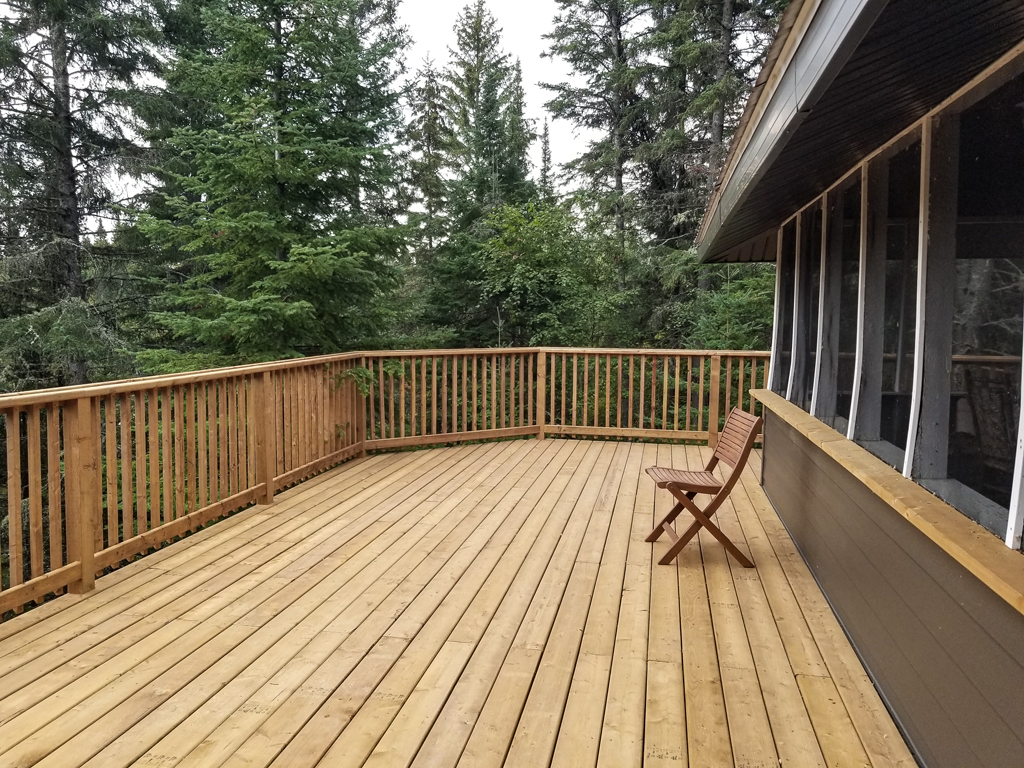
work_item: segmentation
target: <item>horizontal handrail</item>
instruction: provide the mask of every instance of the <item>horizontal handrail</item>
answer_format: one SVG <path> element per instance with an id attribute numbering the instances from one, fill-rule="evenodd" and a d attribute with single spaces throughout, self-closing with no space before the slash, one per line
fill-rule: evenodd
<path id="1" fill-rule="evenodd" d="M 769 352 L 737 351 L 534 347 L 518 348 L 359 351 L 167 375 L 0 395 L 0 519 L 7 523 L 0 535 L 0 616 L 56 593 L 89 591 L 97 575 L 249 505 L 272 504 L 277 491 L 366 452 L 484 440 L 556 437 L 714 442 L 730 408 L 755 409 L 749 390 L 766 384 Z"/>

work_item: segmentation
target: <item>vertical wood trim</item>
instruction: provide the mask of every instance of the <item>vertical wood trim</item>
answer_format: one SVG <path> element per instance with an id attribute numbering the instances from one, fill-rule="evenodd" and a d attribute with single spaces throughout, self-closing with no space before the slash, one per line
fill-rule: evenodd
<path id="1" fill-rule="evenodd" d="M 774 383 L 774 374 L 776 369 L 778 350 L 781 339 L 782 328 L 781 323 L 782 309 L 780 305 L 782 295 L 781 288 L 783 244 L 783 226 L 779 226 L 777 237 L 776 270 L 775 293 L 773 315 L 773 339 L 768 368 L 767 385 L 770 389 Z"/>
<path id="2" fill-rule="evenodd" d="M 1022 412 L 1018 425 L 1013 481 L 1005 542 L 1007 546 L 1015 550 L 1021 550 L 1024 533 L 1024 482 L 1024 412 Z M 1022 374 L 1021 391 L 1024 392 L 1024 366 L 1022 366 Z M 1022 357 L 1024 357 L 1024 349 L 1022 349 Z"/>
<path id="3" fill-rule="evenodd" d="M 795 235 L 794 286 L 793 301 L 793 313 L 789 376 L 786 392 L 786 399 L 792 401 L 794 393 L 794 384 L 796 375 L 800 326 L 799 322 L 801 301 L 800 289 L 801 285 L 802 253 L 802 230 L 803 214 L 796 216 Z"/>
<path id="4" fill-rule="evenodd" d="M 920 160 L 920 171 L 917 286 L 914 361 L 911 406 L 906 448 L 904 456 L 903 475 L 908 478 L 912 478 L 917 442 L 917 434 L 920 422 L 920 414 L 924 373 L 925 343 L 928 273 L 928 261 L 929 247 L 928 238 L 930 214 L 929 199 L 931 172 L 933 118 L 922 120 Z"/>
<path id="5" fill-rule="evenodd" d="M 921 199 L 928 204 L 927 223 L 921 251 L 927 254 L 927 276 L 923 293 L 923 315 L 928 321 L 915 355 L 921 355 L 921 377 L 916 446 L 910 467 L 914 476 L 923 479 L 942 479 L 947 477 L 948 458 L 953 328 L 953 314 L 956 292 L 956 236 L 958 212 L 958 189 L 960 150 L 960 115 L 952 114 L 931 119 L 928 184 L 930 192 Z M 918 367 L 915 356 L 915 374 Z"/>
<path id="6" fill-rule="evenodd" d="M 850 186 L 834 190 L 823 198 L 823 216 L 821 278 L 819 305 L 819 341 L 812 406 L 812 414 L 831 426 L 835 418 L 837 397 L 839 357 L 839 341 L 845 220 L 845 202 Z"/>
<path id="7" fill-rule="evenodd" d="M 856 329 L 854 376 L 848 425 L 846 435 L 847 439 L 853 440 L 856 434 L 864 368 L 865 307 L 866 303 L 868 239 L 869 227 L 868 223 L 869 209 L 868 203 L 869 191 L 869 164 L 865 162 L 860 166 L 861 184 L 859 231 L 859 244 L 858 299 Z"/>
<path id="8" fill-rule="evenodd" d="M 827 283 L 826 276 L 828 267 L 830 220 L 828 203 L 830 196 L 826 193 L 821 198 L 821 229 L 818 301 L 817 334 L 816 342 L 815 367 L 813 375 L 811 399 L 811 415 L 818 416 L 819 386 L 821 378 L 823 359 L 823 351 L 825 344 L 825 325 L 827 293 L 826 289 Z"/>

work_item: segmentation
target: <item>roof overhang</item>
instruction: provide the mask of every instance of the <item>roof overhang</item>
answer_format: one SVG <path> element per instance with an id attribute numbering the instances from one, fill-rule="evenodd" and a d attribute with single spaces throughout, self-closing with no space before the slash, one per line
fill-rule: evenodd
<path id="1" fill-rule="evenodd" d="M 779 33 L 749 99 L 724 168 L 709 205 L 698 236 L 698 254 L 702 262 L 775 260 L 774 243 L 777 226 L 854 168 L 868 154 L 905 129 L 1024 38 L 1024 3 L 1019 0 L 973 0 L 969 3 L 937 3 L 932 0 L 793 0 L 783 17 Z"/>

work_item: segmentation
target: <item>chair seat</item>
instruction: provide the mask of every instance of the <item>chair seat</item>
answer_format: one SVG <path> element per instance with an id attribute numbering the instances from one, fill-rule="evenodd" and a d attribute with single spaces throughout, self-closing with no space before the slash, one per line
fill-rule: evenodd
<path id="1" fill-rule="evenodd" d="M 659 467 L 649 467 L 646 471 L 656 483 L 658 488 L 665 488 L 668 483 L 674 483 L 680 486 L 684 491 L 707 494 L 715 494 L 721 489 L 723 484 L 715 476 L 712 472 L 704 471 L 690 471 Z"/>

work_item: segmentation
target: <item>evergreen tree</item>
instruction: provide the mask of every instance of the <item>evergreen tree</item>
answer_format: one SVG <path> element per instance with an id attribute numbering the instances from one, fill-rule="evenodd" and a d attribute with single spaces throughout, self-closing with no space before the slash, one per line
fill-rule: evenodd
<path id="1" fill-rule="evenodd" d="M 0 389 L 80 383 L 124 372 L 126 363 L 116 331 L 119 294 L 97 301 L 96 286 L 102 277 L 122 271 L 114 261 L 100 262 L 101 256 L 114 257 L 103 236 L 90 232 L 90 227 L 115 214 L 111 175 L 132 171 L 132 108 L 140 93 L 134 83 L 155 66 L 156 29 L 149 8 L 144 4 L 111 0 L 67 0 L 63 2 L 11 0 L 0 15 L 0 279 L 4 288 L 0 294 Z"/>
<path id="2" fill-rule="evenodd" d="M 543 200 L 550 202 L 554 200 L 554 194 L 552 160 L 550 140 L 550 132 L 548 120 L 545 118 L 541 138 L 542 145 L 541 152 L 541 164 L 539 182 L 539 191 Z"/>
<path id="3" fill-rule="evenodd" d="M 406 37 L 395 18 L 396 0 L 368 3 L 361 0 L 215 0 L 201 12 L 209 50 L 181 50 L 171 78 L 182 97 L 200 101 L 216 119 L 212 128 L 176 128 L 167 143 L 188 161 L 188 174 L 165 166 L 159 170 L 175 184 L 165 198 L 165 216 L 145 216 L 140 225 L 156 244 L 189 254 L 186 280 L 168 293 L 161 320 L 179 340 L 178 348 L 148 355 L 150 367 L 204 365 L 220 361 L 265 359 L 343 349 L 380 330 L 388 294 L 397 284 L 396 258 L 403 244 L 394 209 L 400 160 L 393 146 L 400 116 L 396 84 Z"/>
<path id="4" fill-rule="evenodd" d="M 601 138 L 591 142 L 586 152 L 566 166 L 571 173 L 587 182 L 603 211 L 612 217 L 619 246 L 618 254 L 620 282 L 624 279 L 624 264 L 629 228 L 626 178 L 635 147 L 633 128 L 634 111 L 639 99 L 637 92 L 641 48 L 636 23 L 645 16 L 646 8 L 639 0 L 556 0 L 559 10 L 552 33 L 546 36 L 551 42 L 547 55 L 568 61 L 577 77 L 574 81 L 543 85 L 555 95 L 547 106 L 554 116 L 599 133 Z"/>
<path id="5" fill-rule="evenodd" d="M 411 118 L 407 133 L 412 154 L 410 162 L 411 180 L 415 190 L 416 200 L 425 210 L 421 213 L 411 213 L 409 218 L 418 242 L 417 255 L 420 260 L 432 258 L 436 247 L 444 240 L 447 227 L 448 184 L 446 176 L 454 161 L 455 140 L 440 73 L 429 58 L 417 73 L 409 102 Z"/>

